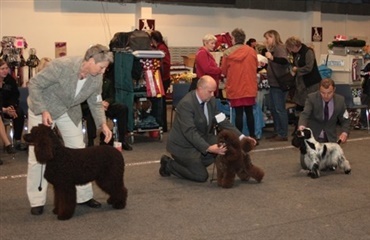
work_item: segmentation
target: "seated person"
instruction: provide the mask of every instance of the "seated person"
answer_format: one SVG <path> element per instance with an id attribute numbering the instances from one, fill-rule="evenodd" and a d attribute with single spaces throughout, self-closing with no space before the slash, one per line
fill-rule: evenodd
<path id="1" fill-rule="evenodd" d="M 132 147 L 127 143 L 125 136 L 127 132 L 128 114 L 128 107 L 123 104 L 115 102 L 115 92 L 113 82 L 108 78 L 104 76 L 103 82 L 102 93 L 102 97 L 103 101 L 102 101 L 105 111 L 106 116 L 111 119 L 117 119 L 116 125 L 117 123 L 119 141 L 122 143 L 122 147 L 124 150 L 131 151 Z M 88 138 L 88 146 L 94 146 L 94 140 L 96 136 L 97 129 L 93 118 L 89 109 L 86 101 L 81 104 L 82 109 L 83 117 L 86 121 L 86 125 Z"/>
<path id="2" fill-rule="evenodd" d="M 361 104 L 365 105 L 370 106 L 370 54 L 366 54 L 364 57 L 365 61 L 364 67 L 361 71 L 361 77 L 363 78 L 362 85 L 362 89 Z M 367 129 L 367 120 L 366 111 L 363 107 L 361 110 L 360 120 L 359 125 L 355 126 L 355 129 Z"/>
<path id="3" fill-rule="evenodd" d="M 1 117 L 0 118 L 0 138 L 5 147 L 6 152 L 9 154 L 14 154 L 16 152 L 8 137 L 4 124 Z M 4 164 L 3 163 L 3 162 L 0 158 L 0 165 Z"/>
<path id="4" fill-rule="evenodd" d="M 213 163 L 217 154 L 224 155 L 227 150 L 224 146 L 218 146 L 217 141 L 217 137 L 214 133 L 214 128 L 216 125 L 221 129 L 229 129 L 235 132 L 240 138 L 245 137 L 242 133 L 223 116 L 218 111 L 214 94 L 217 87 L 216 81 L 210 76 L 204 75 L 198 80 L 196 89 L 187 93 L 177 105 L 175 118 L 167 140 L 167 151 L 171 154 L 172 158 L 165 155 L 161 157 L 159 173 L 163 177 L 167 177 L 172 174 L 178 177 L 187 179 L 198 182 L 205 182 L 208 178 L 207 166 Z M 256 144 L 255 140 L 252 138 L 254 142 Z"/>
<path id="5" fill-rule="evenodd" d="M 4 147 L 5 147 L 5 151 L 9 154 L 13 154 L 16 152 L 13 145 L 10 141 L 8 137 L 7 132 L 5 128 L 4 122 L 3 121 L 1 109 L 2 109 L 2 90 L 0 87 L 0 138 L 3 143 Z M 3 162 L 0 158 L 0 165 L 4 164 L 3 163 Z"/>
<path id="6" fill-rule="evenodd" d="M 21 143 L 21 139 L 24 126 L 25 117 L 25 113 L 19 105 L 19 99 L 20 95 L 16 81 L 9 73 L 9 68 L 6 62 L 2 59 L 0 59 L 0 87 L 2 90 L 2 109 L 3 117 L 9 119 L 13 119 L 14 135 L 14 145 L 17 150 L 27 150 L 27 144 Z"/>

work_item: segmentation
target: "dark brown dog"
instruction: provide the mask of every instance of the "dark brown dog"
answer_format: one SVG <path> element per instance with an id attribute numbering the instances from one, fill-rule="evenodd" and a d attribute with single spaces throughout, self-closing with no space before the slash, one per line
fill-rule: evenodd
<path id="1" fill-rule="evenodd" d="M 218 135 L 218 144 L 223 145 L 227 147 L 227 151 L 225 155 L 219 155 L 216 157 L 217 179 L 218 185 L 224 188 L 229 188 L 233 187 L 236 175 L 243 181 L 247 181 L 251 178 L 255 179 L 257 182 L 261 182 L 264 176 L 264 171 L 260 168 L 252 164 L 252 162 L 249 153 L 254 147 L 254 144 L 252 140 L 247 138 L 240 140 L 238 136 L 233 132 L 229 130 L 222 130 Z"/>
<path id="2" fill-rule="evenodd" d="M 107 201 L 114 209 L 122 209 L 126 207 L 127 194 L 127 190 L 124 184 L 124 160 L 122 154 L 113 147 L 108 145 L 91 147 L 82 149 L 73 149 L 64 147 L 59 138 L 51 128 L 41 124 L 32 128 L 30 133 L 24 135 L 25 141 L 34 145 L 34 150 L 37 161 L 41 164 L 46 164 L 44 176 L 46 180 L 52 184 L 54 188 L 54 208 L 53 212 L 57 215 L 59 220 L 65 220 L 69 219 L 73 216 L 76 205 L 76 185 L 82 185 L 94 181 L 105 192 L 110 196 Z"/>

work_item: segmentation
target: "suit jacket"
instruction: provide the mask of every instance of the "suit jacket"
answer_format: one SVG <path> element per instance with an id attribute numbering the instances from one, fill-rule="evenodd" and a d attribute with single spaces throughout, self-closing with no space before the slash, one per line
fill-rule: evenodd
<path id="1" fill-rule="evenodd" d="M 79 73 L 83 59 L 80 57 L 62 57 L 54 60 L 44 69 L 33 77 L 30 81 L 29 86 L 29 94 L 28 101 L 29 109 L 36 115 L 42 114 L 43 111 L 48 111 L 53 119 L 57 119 L 66 112 L 76 126 L 81 121 L 82 117 L 81 108 L 80 104 L 86 100 L 87 100 L 90 110 L 97 126 L 101 126 L 106 120 L 102 103 L 101 90 L 102 92 L 102 77 L 101 73 L 96 76 L 88 76 L 80 92 L 75 96 L 77 84 L 79 80 Z"/>
<path id="2" fill-rule="evenodd" d="M 185 95 L 181 101 L 178 104 L 176 108 L 176 113 L 173 125 L 169 133 L 169 136 L 167 142 L 167 150 L 172 154 L 176 156 L 185 156 L 188 158 L 199 158 L 201 154 L 206 155 L 208 147 L 216 143 L 218 138 L 214 134 L 213 128 L 217 123 L 215 117 L 219 112 L 216 105 L 216 101 L 214 97 L 207 103 L 208 114 L 210 123 L 207 125 L 207 120 L 196 96 L 196 91 L 194 90 Z M 218 124 L 221 129 L 231 129 L 239 136 L 242 134 L 227 119 Z"/>
<path id="3" fill-rule="evenodd" d="M 342 132 L 349 133 L 350 123 L 348 112 L 347 113 L 344 97 L 335 93 L 333 97 L 334 105 L 333 114 L 327 122 L 324 121 L 323 112 L 323 101 L 319 91 L 316 92 L 309 94 L 307 98 L 305 103 L 304 110 L 300 115 L 299 120 L 299 126 L 302 125 L 310 128 L 313 132 L 315 139 L 319 139 L 318 138 L 322 130 L 326 132 L 329 142 L 336 142 L 338 137 L 336 132 L 337 124 L 338 122 L 341 127 Z"/>

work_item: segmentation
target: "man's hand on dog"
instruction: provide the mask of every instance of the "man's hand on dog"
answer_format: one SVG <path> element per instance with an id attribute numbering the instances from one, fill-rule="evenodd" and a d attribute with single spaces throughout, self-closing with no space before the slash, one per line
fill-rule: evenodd
<path id="1" fill-rule="evenodd" d="M 341 135 L 339 137 L 338 141 L 340 141 L 340 143 L 345 143 L 347 141 L 348 135 L 346 132 L 345 132 L 341 133 Z"/>
<path id="2" fill-rule="evenodd" d="M 213 144 L 208 147 L 207 152 L 216 154 L 221 155 L 225 155 L 225 154 L 227 150 L 227 148 L 225 144 L 220 144 L 220 146 L 217 144 Z"/>
<path id="3" fill-rule="evenodd" d="M 337 142 L 338 144 L 343 143 L 345 143 L 346 142 L 348 137 L 348 133 L 344 132 L 342 132 L 339 137 L 338 141 Z M 301 131 L 305 129 L 306 127 L 302 125 L 301 124 L 298 128 L 299 131 Z"/>
<path id="4" fill-rule="evenodd" d="M 256 146 L 257 142 L 256 139 L 253 138 L 248 136 L 245 136 L 243 137 L 252 141 L 254 146 Z"/>

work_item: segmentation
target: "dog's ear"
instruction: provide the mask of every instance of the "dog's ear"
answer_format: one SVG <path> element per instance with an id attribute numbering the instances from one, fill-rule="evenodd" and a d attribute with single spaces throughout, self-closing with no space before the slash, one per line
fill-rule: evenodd
<path id="1" fill-rule="evenodd" d="M 302 144 L 303 141 L 296 135 L 298 134 L 295 134 L 291 142 L 291 145 L 297 148 L 299 148 Z"/>
<path id="2" fill-rule="evenodd" d="M 50 140 L 49 133 L 51 130 L 50 128 L 46 128 L 42 127 L 38 126 L 40 127 L 33 127 L 31 131 L 31 137 L 33 141 L 35 155 L 38 162 L 42 164 L 46 163 L 53 158 L 53 142 L 51 138 Z"/>
<path id="3" fill-rule="evenodd" d="M 303 155 L 307 153 L 306 144 L 305 146 L 304 140 L 301 136 L 300 138 L 297 131 L 297 134 L 295 135 L 294 136 L 291 142 L 291 143 L 294 147 L 299 148 L 300 151 Z"/>
<path id="4" fill-rule="evenodd" d="M 242 149 L 245 153 L 247 153 L 251 151 L 255 146 L 253 140 L 252 140 L 248 138 L 243 137 L 240 141 Z"/>
<path id="5" fill-rule="evenodd" d="M 308 154 L 307 153 L 307 148 L 305 144 L 302 144 L 300 148 L 299 148 L 302 155 Z"/>

